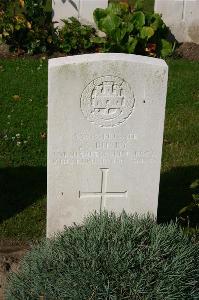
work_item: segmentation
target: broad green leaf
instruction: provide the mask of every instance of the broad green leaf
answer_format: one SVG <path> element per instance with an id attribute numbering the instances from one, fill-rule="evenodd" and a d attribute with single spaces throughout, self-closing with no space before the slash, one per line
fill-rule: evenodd
<path id="1" fill-rule="evenodd" d="M 91 41 L 89 40 L 84 40 L 84 46 L 87 50 L 91 45 Z"/>
<path id="2" fill-rule="evenodd" d="M 93 37 L 92 39 L 91 37 L 91 42 L 94 43 L 98 44 L 102 44 L 106 42 L 106 39 L 103 37 Z"/>
<path id="3" fill-rule="evenodd" d="M 197 179 L 193 182 L 192 183 L 190 186 L 190 188 L 194 189 L 198 187 L 199 189 L 199 179 Z"/>
<path id="4" fill-rule="evenodd" d="M 71 49 L 71 46 L 69 44 L 65 44 L 63 48 L 66 53 L 70 53 Z"/>
<path id="5" fill-rule="evenodd" d="M 21 28 L 19 24 L 15 25 L 15 28 L 17 31 L 21 29 L 19 28 Z"/>
<path id="6" fill-rule="evenodd" d="M 164 39 L 161 39 L 161 45 L 160 54 L 162 58 L 166 58 L 164 57 L 168 56 L 172 54 L 172 44 L 168 41 Z"/>
<path id="7" fill-rule="evenodd" d="M 122 41 L 127 32 L 125 27 L 121 28 L 117 28 L 111 33 L 111 37 L 113 41 L 115 41 L 118 45 L 118 43 L 122 43 Z"/>
<path id="8" fill-rule="evenodd" d="M 13 24 L 8 24 L 8 27 L 9 31 L 14 32 L 14 28 Z"/>
<path id="9" fill-rule="evenodd" d="M 143 5 L 143 0 L 136 0 L 135 3 L 134 8 L 136 11 L 143 10 L 144 3 Z"/>
<path id="10" fill-rule="evenodd" d="M 130 22 L 129 21 L 126 25 L 126 30 L 129 34 L 130 33 L 132 32 L 134 28 L 134 24 Z"/>
<path id="11" fill-rule="evenodd" d="M 100 27 L 99 29 L 103 31 L 109 35 L 111 35 L 121 24 L 122 23 L 120 18 L 118 16 L 114 15 L 108 15 L 107 17 L 103 19 L 100 23 Z"/>
<path id="12" fill-rule="evenodd" d="M 97 26 L 98 26 L 98 25 L 101 20 L 107 16 L 107 12 L 106 9 L 105 9 L 98 8 L 94 10 L 93 14 L 94 20 Z"/>
<path id="13" fill-rule="evenodd" d="M 153 28 L 146 26 L 145 26 L 141 29 L 140 36 L 142 39 L 147 39 L 147 40 L 154 35 L 154 31 Z"/>
<path id="14" fill-rule="evenodd" d="M 154 30 L 155 32 L 156 30 L 161 28 L 163 24 L 163 21 L 160 15 L 158 14 L 153 14 L 151 19 L 150 28 L 151 26 Z"/>
<path id="15" fill-rule="evenodd" d="M 195 205 L 199 207 L 199 194 L 194 194 L 192 195 L 194 202 L 195 200 Z"/>
<path id="16" fill-rule="evenodd" d="M 128 11 L 128 5 L 127 5 L 124 3 L 110 3 L 107 9 L 106 8 L 107 13 L 115 14 L 116 15 L 120 15 L 120 16 L 124 14 L 124 13 Z"/>
<path id="17" fill-rule="evenodd" d="M 120 4 L 122 12 L 123 14 L 125 12 L 126 14 L 129 10 L 129 4 L 124 2 L 120 2 Z"/>
<path id="18" fill-rule="evenodd" d="M 186 212 L 189 213 L 187 212 L 191 211 L 194 206 L 194 204 L 192 203 L 184 207 L 179 211 L 179 215 L 180 215 Z"/>
<path id="19" fill-rule="evenodd" d="M 139 11 L 137 12 L 135 12 L 132 16 L 131 22 L 133 23 L 135 28 L 138 30 L 139 30 L 144 26 L 145 22 L 145 16 L 143 12 Z"/>
<path id="20" fill-rule="evenodd" d="M 127 47 L 127 48 L 128 53 L 134 53 L 136 45 L 137 45 L 138 40 L 136 38 L 129 36 Z"/>

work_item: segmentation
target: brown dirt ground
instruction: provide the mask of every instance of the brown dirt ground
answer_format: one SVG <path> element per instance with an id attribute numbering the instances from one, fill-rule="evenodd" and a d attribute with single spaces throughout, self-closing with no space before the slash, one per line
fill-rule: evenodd
<path id="1" fill-rule="evenodd" d="M 180 45 L 180 47 L 176 50 L 176 54 L 181 57 L 185 58 L 189 60 L 195 61 L 199 61 L 199 44 L 189 43 L 184 43 Z"/>
<path id="2" fill-rule="evenodd" d="M 183 43 L 177 48 L 175 52 L 175 56 L 181 57 L 192 61 L 199 61 L 199 44 L 189 43 Z M 11 52 L 10 53 L 8 45 L 4 44 L 1 44 L 0 47 L 0 58 L 10 58 L 27 57 L 31 57 L 36 59 L 40 58 L 44 56 L 47 58 L 47 55 L 43 54 L 31 56 L 22 52 L 17 53 Z M 55 53 L 51 56 L 49 58 L 61 57 L 65 56 L 65 54 L 58 52 L 56 53 Z"/>
<path id="3" fill-rule="evenodd" d="M 12 58 L 16 57 L 16 54 L 10 52 L 9 50 L 9 46 L 5 44 L 0 44 L 0 58 Z"/>
<path id="4" fill-rule="evenodd" d="M 4 300 L 4 293 L 6 282 L 8 276 L 11 271 L 15 271 L 18 269 L 19 265 L 21 259 L 30 248 L 30 243 L 26 242 L 15 241 L 5 240 L 0 240 L 0 300 Z"/>
<path id="5" fill-rule="evenodd" d="M 10 58 L 12 59 L 21 58 L 19 57 L 23 58 L 30 57 L 28 58 L 38 59 L 44 57 L 48 58 L 53 58 L 66 56 L 65 54 L 58 52 L 53 53 L 53 55 L 49 56 L 46 54 L 41 54 L 30 56 L 32 55 L 27 54 L 22 51 L 18 52 L 10 52 L 9 50 L 9 46 L 5 44 L 0 44 L 0 59 L 5 58 Z"/>

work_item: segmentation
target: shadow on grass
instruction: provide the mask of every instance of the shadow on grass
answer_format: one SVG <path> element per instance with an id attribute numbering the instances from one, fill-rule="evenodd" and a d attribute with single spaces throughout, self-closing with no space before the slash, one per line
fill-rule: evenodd
<path id="1" fill-rule="evenodd" d="M 22 211 L 27 207 L 34 203 L 38 199 L 46 194 L 47 184 L 47 176 L 45 167 L 33 167 L 23 166 L 25 167 L 10 168 L 6 168 L 0 169 L 0 222 L 9 218 Z"/>
<path id="2" fill-rule="evenodd" d="M 178 214 L 179 210 L 188 204 L 192 199 L 192 194 L 197 191 L 190 189 L 190 185 L 197 179 L 199 179 L 199 166 L 189 166 L 187 167 L 177 167 L 172 169 L 168 172 L 161 174 L 160 185 L 159 199 L 158 212 L 158 222 L 166 222 L 171 220 L 175 220 Z"/>
<path id="3" fill-rule="evenodd" d="M 0 169 L 0 222 L 9 218 L 22 211 L 35 202 L 41 197 L 46 195 L 47 185 L 47 176 L 45 167 L 31 167 L 23 166 L 25 167 L 11 168 L 6 168 Z M 190 189 L 190 184 L 194 181 L 199 178 L 199 166 L 190 166 L 188 167 L 181 167 L 173 168 L 168 172 L 161 174 L 159 199 L 158 212 L 158 222 L 166 222 L 172 219 L 175 220 L 179 210 L 186 205 L 192 200 L 192 195 L 195 191 Z"/>

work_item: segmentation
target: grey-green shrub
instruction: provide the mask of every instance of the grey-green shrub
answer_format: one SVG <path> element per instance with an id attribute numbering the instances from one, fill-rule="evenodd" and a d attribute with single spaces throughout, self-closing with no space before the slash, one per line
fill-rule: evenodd
<path id="1" fill-rule="evenodd" d="M 95 214 L 87 218 L 82 226 L 75 226 L 67 229 L 61 234 L 50 240 L 44 240 L 40 245 L 36 246 L 26 256 L 23 261 L 19 272 L 11 275 L 6 294 L 6 300 L 18 299 L 22 300 L 37 299 L 43 294 L 47 300 L 67 299 L 82 300 L 100 299 L 163 300 L 182 300 L 199 299 L 199 246 L 191 241 L 189 237 L 183 234 L 183 231 L 174 224 L 164 225 L 158 225 L 149 216 L 141 218 L 124 214 L 118 217 L 105 212 L 100 215 Z"/>

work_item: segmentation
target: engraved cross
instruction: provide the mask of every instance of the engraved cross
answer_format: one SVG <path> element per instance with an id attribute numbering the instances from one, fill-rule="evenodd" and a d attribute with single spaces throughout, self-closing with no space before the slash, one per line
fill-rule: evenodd
<path id="1" fill-rule="evenodd" d="M 101 168 L 102 175 L 101 178 L 101 192 L 83 192 L 79 191 L 79 197 L 80 199 L 85 198 L 94 198 L 92 197 L 100 198 L 100 211 L 105 208 L 106 204 L 106 199 L 109 198 L 116 197 L 123 198 L 127 198 L 127 191 L 121 192 L 107 192 L 107 180 L 109 169 L 107 168 Z"/>

